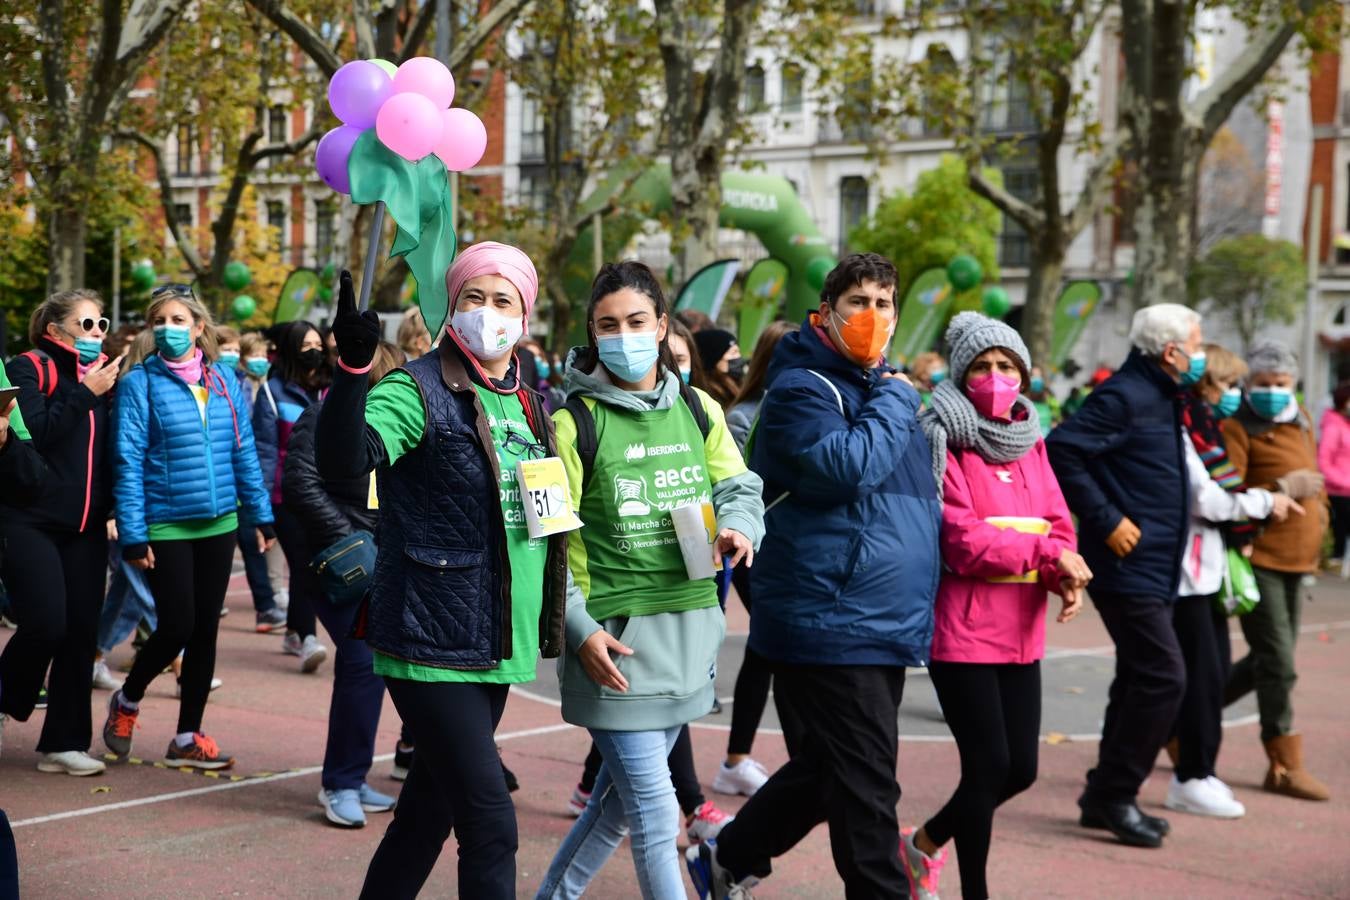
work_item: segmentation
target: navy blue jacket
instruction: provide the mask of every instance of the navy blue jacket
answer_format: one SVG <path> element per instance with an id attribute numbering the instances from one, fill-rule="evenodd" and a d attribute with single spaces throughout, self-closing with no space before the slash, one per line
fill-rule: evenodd
<path id="1" fill-rule="evenodd" d="M 903 381 L 882 378 L 883 369 L 864 370 L 825 344 L 810 323 L 783 338 L 774 353 L 749 464 L 764 480 L 766 506 L 787 495 L 766 513 L 766 535 L 751 572 L 755 606 L 749 643 L 757 653 L 780 662 L 823 665 L 925 665 L 929 657 L 939 565 L 938 540 L 941 516 L 928 442 L 918 426 L 919 394 Z"/>
<path id="2" fill-rule="evenodd" d="M 270 491 L 272 504 L 283 503 L 282 482 L 285 459 L 291 433 L 302 413 L 317 401 L 299 384 L 284 381 L 278 376 L 273 376 L 263 383 L 253 401 L 252 412 L 252 424 L 260 466 L 265 483 Z"/>
<path id="3" fill-rule="evenodd" d="M 1092 591 L 1173 599 L 1178 588 L 1188 521 L 1189 497 L 1182 428 L 1179 385 L 1155 361 L 1134 350 L 1117 373 L 1090 393 L 1081 409 L 1052 431 L 1046 442 L 1049 458 L 1067 503 L 1079 521 L 1079 551 L 1093 571 Z M 1126 516 L 1142 531 L 1139 543 L 1125 559 L 1118 558 L 1104 542 Z"/>
<path id="4" fill-rule="evenodd" d="M 274 520 L 259 468 L 250 424 L 244 412 L 243 392 L 233 373 L 225 368 L 205 366 L 204 382 L 208 388 L 205 422 L 191 388 L 155 354 L 120 378 L 113 418 L 116 515 L 121 547 L 130 551 L 147 543 L 149 525 L 216 518 L 243 508 L 251 522 L 262 526 Z"/>

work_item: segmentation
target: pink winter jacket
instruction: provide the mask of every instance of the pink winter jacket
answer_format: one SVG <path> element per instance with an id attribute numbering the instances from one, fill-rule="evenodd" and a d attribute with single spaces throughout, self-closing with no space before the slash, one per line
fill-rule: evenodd
<path id="1" fill-rule="evenodd" d="M 1065 501 L 1047 458 L 1043 441 L 1017 461 L 1007 465 L 987 463 L 975 450 L 949 449 L 943 487 L 944 510 L 940 544 L 944 566 L 936 601 L 932 660 L 989 664 L 1026 664 L 1044 657 L 1046 593 L 1059 589 L 1057 561 L 1063 549 L 1076 549 L 1075 530 Z M 1034 517 L 1047 520 L 1051 527 L 1048 535 L 1029 534 L 990 525 L 985 519 L 1002 516 Z M 1040 581 L 1029 583 L 993 583 L 989 579 L 1023 574 L 1037 570 Z"/>
<path id="2" fill-rule="evenodd" d="M 1321 433 L 1318 443 L 1318 466 L 1325 478 L 1327 494 L 1342 497 L 1350 496 L 1350 419 L 1336 410 L 1327 410 L 1321 420 Z"/>

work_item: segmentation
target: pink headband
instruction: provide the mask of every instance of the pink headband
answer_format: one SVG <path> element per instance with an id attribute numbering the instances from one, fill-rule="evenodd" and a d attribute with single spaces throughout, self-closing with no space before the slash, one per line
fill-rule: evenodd
<path id="1" fill-rule="evenodd" d="M 538 277 L 534 266 L 526 254 L 516 247 L 490 241 L 473 244 L 460 252 L 448 270 L 446 277 L 448 301 L 452 310 L 464 285 L 471 279 L 486 275 L 499 275 L 514 285 L 522 297 L 525 319 L 525 333 L 529 333 L 528 322 L 538 294 Z"/>

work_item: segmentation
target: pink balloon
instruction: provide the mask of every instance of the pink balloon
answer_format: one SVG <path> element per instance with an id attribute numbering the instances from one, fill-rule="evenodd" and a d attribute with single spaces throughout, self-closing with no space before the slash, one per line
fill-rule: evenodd
<path id="1" fill-rule="evenodd" d="M 449 107 L 454 97 L 455 87 L 453 76 L 444 64 L 432 57 L 413 57 L 399 66 L 392 82 L 394 93 L 414 93 L 422 95 L 431 101 L 439 111 Z"/>
<path id="2" fill-rule="evenodd" d="M 472 111 L 462 108 L 453 108 L 440 113 L 443 120 L 443 131 L 434 151 L 450 171 L 465 171 L 475 166 L 484 155 L 487 144 L 487 135 L 484 123 Z"/>
<path id="3" fill-rule="evenodd" d="M 393 92 L 390 76 L 378 66 L 363 60 L 346 63 L 331 78 L 328 90 L 329 104 L 337 118 L 345 124 L 364 129 L 374 126 L 379 108 Z"/>
<path id="4" fill-rule="evenodd" d="M 348 160 L 354 145 L 365 129 L 344 125 L 327 132 L 318 143 L 315 154 L 315 168 L 321 178 L 330 188 L 343 194 L 350 194 L 350 182 L 348 170 Z"/>
<path id="5" fill-rule="evenodd" d="M 419 160 L 432 152 L 442 134 L 443 127 L 440 112 L 430 100 L 418 93 L 397 93 L 388 99 L 380 109 L 376 123 L 376 132 L 381 142 L 393 152 L 410 161 Z"/>

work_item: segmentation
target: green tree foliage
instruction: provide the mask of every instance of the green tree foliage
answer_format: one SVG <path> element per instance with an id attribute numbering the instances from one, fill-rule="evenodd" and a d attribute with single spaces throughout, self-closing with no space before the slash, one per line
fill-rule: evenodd
<path id="1" fill-rule="evenodd" d="M 1306 283 L 1306 271 L 1299 247 L 1288 241 L 1268 238 L 1260 234 L 1248 234 L 1220 240 L 1192 270 L 1190 277 L 1191 302 L 1206 314 L 1233 323 L 1246 351 L 1266 323 L 1293 324 L 1303 306 Z"/>
<path id="2" fill-rule="evenodd" d="M 998 281 L 997 240 L 1001 225 L 1001 214 L 993 204 L 971 189 L 965 163 L 958 157 L 948 154 L 942 157 L 938 166 L 921 174 L 911 192 L 900 190 L 883 198 L 874 213 L 855 228 L 849 236 L 850 245 L 858 251 L 879 253 L 894 261 L 899 275 L 899 291 L 902 295 L 913 278 L 924 270 L 934 267 L 944 268 L 953 257 L 964 252 L 979 260 L 987 281 Z M 957 299 L 961 308 L 977 308 L 980 291 L 979 286 Z M 995 185 L 1001 181 L 998 171 L 991 170 L 985 174 Z"/>

